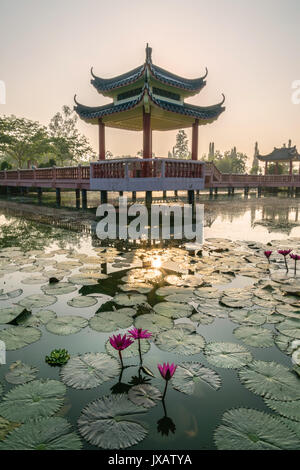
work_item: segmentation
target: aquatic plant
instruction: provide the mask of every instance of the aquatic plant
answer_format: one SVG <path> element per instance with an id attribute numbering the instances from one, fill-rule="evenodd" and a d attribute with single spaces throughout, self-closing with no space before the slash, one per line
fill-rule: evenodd
<path id="1" fill-rule="evenodd" d="M 136 340 L 137 338 L 138 342 L 138 345 L 140 361 L 140 364 L 142 364 L 142 360 L 141 345 L 140 340 L 143 339 L 147 339 L 151 337 L 152 335 L 152 333 L 147 330 L 143 330 L 142 328 L 138 328 L 134 327 L 134 328 L 128 331 L 130 337 Z"/>
<path id="2" fill-rule="evenodd" d="M 270 257 L 272 253 L 272 251 L 270 250 L 266 250 L 265 252 L 264 250 L 264 255 L 265 255 L 268 261 L 269 264 L 270 262 Z"/>
<path id="3" fill-rule="evenodd" d="M 65 349 L 55 349 L 51 351 L 50 355 L 45 357 L 45 362 L 52 366 L 60 366 L 64 365 L 69 361 L 70 357 L 69 352 Z"/>
<path id="4" fill-rule="evenodd" d="M 118 351 L 121 364 L 122 368 L 124 367 L 123 362 L 122 355 L 121 351 L 125 349 L 130 346 L 133 342 L 125 333 L 122 337 L 121 334 L 116 335 L 118 336 L 114 335 L 108 338 L 112 347 Z"/>
<path id="5" fill-rule="evenodd" d="M 278 250 L 278 253 L 284 256 L 285 266 L 286 266 L 286 270 L 288 273 L 288 267 L 286 259 L 287 255 L 289 255 L 292 251 L 291 249 L 288 249 L 284 250 Z"/>
<path id="6" fill-rule="evenodd" d="M 166 393 L 169 380 L 172 378 L 176 370 L 177 367 L 178 366 L 173 363 L 171 364 L 167 363 L 163 363 L 163 365 L 159 364 L 157 366 L 162 377 L 166 381 L 163 395 L 162 400 L 164 400 Z"/>
<path id="7" fill-rule="evenodd" d="M 295 254 L 291 253 L 290 256 L 295 262 L 294 267 L 294 273 L 296 277 L 297 265 L 297 261 L 300 260 L 300 255 Z"/>

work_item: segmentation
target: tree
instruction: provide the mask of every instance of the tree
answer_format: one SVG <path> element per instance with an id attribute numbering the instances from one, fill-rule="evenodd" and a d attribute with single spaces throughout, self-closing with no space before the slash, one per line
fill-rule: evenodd
<path id="1" fill-rule="evenodd" d="M 49 123 L 49 130 L 54 150 L 55 158 L 59 165 L 64 165 L 68 164 L 85 162 L 90 160 L 96 158 L 96 154 L 91 147 L 87 139 L 84 135 L 80 134 L 77 128 L 77 123 L 78 117 L 74 111 L 69 107 L 64 105 L 61 112 L 56 113 Z"/>
<path id="2" fill-rule="evenodd" d="M 0 156 L 4 157 L 7 161 L 18 168 L 30 167 L 30 164 L 37 163 L 41 157 L 52 149 L 51 142 L 46 128 L 37 122 L 11 115 L 12 116 L 4 116 L 0 117 Z"/>
<path id="3" fill-rule="evenodd" d="M 250 172 L 250 174 L 254 174 L 257 175 L 259 170 L 259 162 L 257 156 L 259 153 L 258 147 L 258 143 L 256 141 L 255 146 L 253 159 L 252 166 Z"/>
<path id="4" fill-rule="evenodd" d="M 214 154 L 210 153 L 208 156 L 204 155 L 203 160 L 213 162 L 220 172 L 225 173 L 245 173 L 246 167 L 247 155 L 237 151 L 235 146 L 231 151 L 225 151 L 223 155 L 219 150 L 214 150 Z"/>
<path id="5" fill-rule="evenodd" d="M 184 130 L 179 130 L 176 136 L 176 143 L 174 147 L 173 148 L 173 158 L 178 158 L 183 159 L 188 158 L 190 157 L 190 153 L 188 147 L 188 140 L 187 135 Z"/>

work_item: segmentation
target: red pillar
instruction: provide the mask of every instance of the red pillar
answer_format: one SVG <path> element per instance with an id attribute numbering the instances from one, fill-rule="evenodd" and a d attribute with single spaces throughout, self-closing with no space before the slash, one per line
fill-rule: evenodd
<path id="1" fill-rule="evenodd" d="M 290 164 L 290 173 L 289 171 L 290 175 L 292 175 L 293 169 L 293 163 L 291 159 Z"/>
<path id="2" fill-rule="evenodd" d="M 265 176 L 267 174 L 268 164 L 267 160 L 265 163 Z"/>
<path id="3" fill-rule="evenodd" d="M 198 133 L 199 123 L 199 119 L 196 119 L 192 126 L 192 160 L 197 160 L 198 158 Z"/>
<path id="4" fill-rule="evenodd" d="M 279 169 L 278 162 L 276 162 L 275 170 L 275 174 L 278 175 L 279 173 Z"/>
<path id="5" fill-rule="evenodd" d="M 143 112 L 143 158 L 152 158 L 152 139 L 151 120 L 151 115 L 150 113 L 146 113 L 144 109 Z"/>
<path id="6" fill-rule="evenodd" d="M 105 160 L 105 125 L 102 121 L 102 118 L 99 118 L 98 123 L 99 121 L 99 160 Z"/>

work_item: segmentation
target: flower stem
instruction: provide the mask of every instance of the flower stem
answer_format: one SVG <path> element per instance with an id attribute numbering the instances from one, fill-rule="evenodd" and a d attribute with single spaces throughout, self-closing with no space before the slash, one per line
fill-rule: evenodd
<path id="1" fill-rule="evenodd" d="M 121 350 L 119 350 L 119 356 L 121 364 L 122 370 L 124 367 L 123 360 L 121 352 Z"/>
<path id="2" fill-rule="evenodd" d="M 138 338 L 138 346 L 140 361 L 140 365 L 142 365 L 142 358 L 141 347 L 140 338 Z"/>
<path id="3" fill-rule="evenodd" d="M 296 275 L 296 267 L 297 261 L 295 258 L 294 272 L 295 277 Z"/>
<path id="4" fill-rule="evenodd" d="M 168 383 L 167 379 L 165 382 L 166 382 L 165 385 L 164 394 L 163 392 L 162 402 L 164 400 L 166 395 Z"/>
<path id="5" fill-rule="evenodd" d="M 289 271 L 288 268 L 286 257 L 287 256 L 284 257 L 286 269 L 287 273 Z"/>

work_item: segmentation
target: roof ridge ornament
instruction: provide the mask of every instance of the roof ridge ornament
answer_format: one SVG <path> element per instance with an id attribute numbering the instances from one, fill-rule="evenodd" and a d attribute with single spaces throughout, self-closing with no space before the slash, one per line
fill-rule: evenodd
<path id="1" fill-rule="evenodd" d="M 152 63 L 152 48 L 150 47 L 149 46 L 147 42 L 146 49 L 146 63 Z"/>

